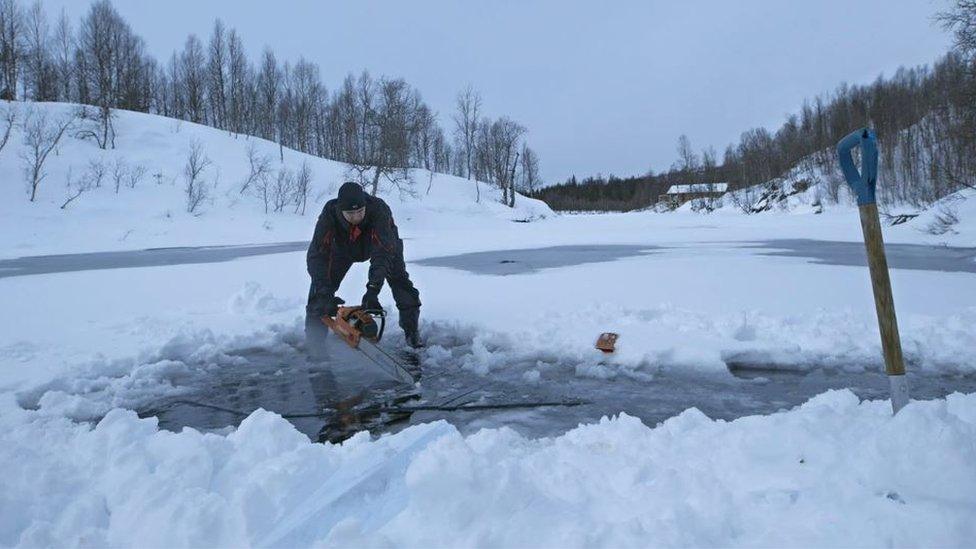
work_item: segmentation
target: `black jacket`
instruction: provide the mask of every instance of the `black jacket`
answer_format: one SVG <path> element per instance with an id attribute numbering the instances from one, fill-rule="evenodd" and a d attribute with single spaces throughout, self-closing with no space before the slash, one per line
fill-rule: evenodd
<path id="1" fill-rule="evenodd" d="M 352 226 L 343 218 L 336 199 L 328 201 L 319 216 L 307 254 L 307 268 L 312 280 L 313 293 L 335 294 L 350 262 L 370 261 L 367 288 L 380 290 L 394 260 L 402 257 L 402 243 L 389 206 L 380 198 L 367 195 L 365 218 L 359 225 Z"/>

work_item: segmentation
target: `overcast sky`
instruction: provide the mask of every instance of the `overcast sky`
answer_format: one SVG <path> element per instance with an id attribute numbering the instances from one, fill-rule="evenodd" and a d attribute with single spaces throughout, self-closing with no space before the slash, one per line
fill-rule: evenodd
<path id="1" fill-rule="evenodd" d="M 947 0 L 861 0 L 639 1 L 505 0 L 483 1 L 439 0 L 325 2 L 308 0 L 249 1 L 237 0 L 113 0 L 116 7 L 146 41 L 150 50 L 163 62 L 193 32 L 205 40 L 216 17 L 237 28 L 254 60 L 265 45 L 271 46 L 281 60 L 304 56 L 320 65 L 326 86 L 333 90 L 347 73 L 368 69 L 375 75 L 401 76 L 418 88 L 440 115 L 441 124 L 449 130 L 456 92 L 470 82 L 482 94 L 487 115 L 507 115 L 529 127 L 528 140 L 540 155 L 544 177 L 551 182 L 576 174 L 613 173 L 622 176 L 666 169 L 674 162 L 677 136 L 685 132 L 698 150 L 711 144 L 720 153 L 746 129 L 757 126 L 778 127 L 787 113 L 798 111 L 804 98 L 835 89 L 841 82 L 866 83 L 903 65 L 929 64 L 948 49 L 950 38 L 930 21 Z M 89 2 L 74 0 L 43 0 L 53 16 L 64 6 L 73 20 L 85 12 Z"/>

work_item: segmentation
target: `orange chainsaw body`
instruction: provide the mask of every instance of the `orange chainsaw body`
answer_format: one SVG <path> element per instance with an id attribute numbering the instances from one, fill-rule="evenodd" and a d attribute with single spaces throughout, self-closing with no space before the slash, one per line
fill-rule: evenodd
<path id="1" fill-rule="evenodd" d="M 339 307 L 335 317 L 325 316 L 321 317 L 322 322 L 351 347 L 358 348 L 361 339 L 365 338 L 370 341 L 377 342 L 382 331 L 377 332 L 376 322 L 372 316 L 360 307 Z M 377 334 L 373 338 L 363 332 Z"/>

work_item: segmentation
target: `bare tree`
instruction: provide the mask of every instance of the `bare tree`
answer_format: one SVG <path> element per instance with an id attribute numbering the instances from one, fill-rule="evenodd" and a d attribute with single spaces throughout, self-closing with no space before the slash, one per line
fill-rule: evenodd
<path id="1" fill-rule="evenodd" d="M 471 178 L 473 173 L 474 150 L 478 123 L 480 119 L 480 113 L 482 101 L 480 94 L 469 85 L 458 94 L 456 101 L 457 110 L 454 116 L 455 130 L 455 136 L 460 146 L 465 173 L 465 177 Z"/>
<path id="2" fill-rule="evenodd" d="M 505 117 L 492 121 L 484 120 L 479 124 L 476 151 L 476 177 L 482 177 L 495 184 L 502 190 L 501 202 L 511 207 L 514 206 L 515 193 L 514 188 L 514 170 L 519 152 L 520 141 L 526 130 L 523 126 Z"/>
<path id="3" fill-rule="evenodd" d="M 678 140 L 677 150 L 679 159 L 676 168 L 679 170 L 685 171 L 690 174 L 694 174 L 700 170 L 701 166 L 699 158 L 692 147 L 691 142 L 687 135 L 682 134 Z"/>
<path id="4" fill-rule="evenodd" d="M 403 79 L 382 79 L 379 84 L 380 92 L 372 129 L 378 139 L 370 147 L 369 163 L 373 165 L 374 171 L 371 187 L 371 194 L 377 195 L 380 178 L 384 177 L 397 188 L 404 192 L 403 183 L 412 184 L 409 171 L 410 137 L 416 126 L 416 114 L 411 107 L 417 103 L 412 99 L 415 93 Z"/>
<path id="5" fill-rule="evenodd" d="M 2 136 L 0 136 L 0 152 L 7 144 L 17 120 L 17 107 L 12 101 L 6 105 L 2 119 Z"/>
<path id="6" fill-rule="evenodd" d="M 80 105 L 74 114 L 77 122 L 74 136 L 79 139 L 93 139 L 100 149 L 106 149 L 111 145 L 114 149 L 114 140 L 115 136 L 114 121 L 117 115 L 112 108 L 104 109 L 100 108 L 92 109 L 85 105 Z"/>
<path id="7" fill-rule="evenodd" d="M 714 147 L 709 146 L 701 152 L 701 170 L 705 173 L 711 173 L 717 168 L 717 153 Z"/>
<path id="8" fill-rule="evenodd" d="M 143 178 L 147 170 L 145 166 L 141 165 L 138 165 L 128 170 L 126 176 L 126 186 L 131 189 L 134 189 Z"/>
<path id="9" fill-rule="evenodd" d="M 274 141 L 278 141 L 277 130 L 277 108 L 281 91 L 281 72 L 274 54 L 271 50 L 266 48 L 263 53 L 260 71 L 257 80 L 258 93 L 260 97 L 259 106 L 259 136 Z"/>
<path id="10" fill-rule="evenodd" d="M 141 40 L 134 36 L 128 26 L 108 0 L 99 0 L 92 4 L 79 29 L 78 46 L 79 65 L 85 94 L 80 98 L 83 102 L 90 102 L 98 107 L 96 129 L 84 130 L 85 136 L 94 137 L 101 149 L 115 146 L 115 132 L 112 109 L 118 105 L 122 87 L 121 76 L 127 73 L 123 68 L 123 59 L 130 60 L 132 55 L 140 53 L 142 47 Z"/>
<path id="11" fill-rule="evenodd" d="M 311 189 L 312 173 L 307 163 L 303 161 L 301 166 L 296 174 L 294 178 L 294 188 L 293 199 L 295 206 L 295 213 L 305 214 L 308 197 Z"/>
<path id="12" fill-rule="evenodd" d="M 236 133 L 256 130 L 256 125 L 253 120 L 251 104 L 253 100 L 257 95 L 253 78 L 253 70 L 247 60 L 243 45 L 239 36 L 235 29 L 231 29 L 228 36 L 228 92 L 227 103 L 228 129 Z M 247 123 L 249 118 L 252 118 L 251 122 Z"/>
<path id="13" fill-rule="evenodd" d="M 210 159 L 205 155 L 202 144 L 198 141 L 194 141 L 191 145 L 183 172 L 185 183 L 184 191 L 187 201 L 187 212 L 194 213 L 202 202 L 208 197 L 209 192 L 205 182 L 202 177 L 203 172 L 211 163 Z"/>
<path id="14" fill-rule="evenodd" d="M 934 219 L 925 227 L 925 231 L 933 235 L 937 236 L 949 233 L 954 233 L 958 232 L 954 228 L 960 221 L 956 207 L 950 203 L 946 203 L 938 206 L 934 213 Z"/>
<path id="15" fill-rule="evenodd" d="M 75 50 L 75 41 L 70 21 L 64 8 L 62 8 L 54 35 L 52 48 L 53 62 L 58 90 L 57 98 L 62 101 L 70 101 L 72 97 L 72 82 L 75 76 L 73 65 Z"/>
<path id="16" fill-rule="evenodd" d="M 24 171 L 30 191 L 30 201 L 35 202 L 38 187 L 46 176 L 44 165 L 50 153 L 54 150 L 64 133 L 72 125 L 72 117 L 65 117 L 52 122 L 48 118 L 47 111 L 31 109 L 25 114 L 22 128 L 25 150 L 21 152 L 21 157 L 24 162 Z"/>
<path id="17" fill-rule="evenodd" d="M 541 182 L 539 172 L 539 161 L 535 152 L 527 144 L 523 144 L 521 154 L 520 169 L 520 187 L 530 195 L 534 193 L 537 187 Z"/>
<path id="18" fill-rule="evenodd" d="M 183 51 L 180 56 L 178 66 L 182 88 L 181 92 L 185 100 L 186 114 L 191 122 L 204 124 L 207 122 L 205 105 L 206 93 L 205 58 L 202 45 L 196 35 L 191 34 L 187 39 Z"/>
<path id="19" fill-rule="evenodd" d="M 127 180 L 129 173 L 129 167 L 123 158 L 117 158 L 114 164 L 112 172 L 115 194 L 118 194 L 123 182 Z"/>
<path id="20" fill-rule="evenodd" d="M 247 176 L 240 186 L 239 194 L 243 194 L 254 184 L 269 177 L 271 169 L 271 159 L 264 155 L 259 155 L 253 143 L 249 143 L 247 150 L 247 154 L 249 167 L 249 172 Z"/>
<path id="21" fill-rule="evenodd" d="M 519 161 L 520 152 L 516 151 L 514 160 L 512 160 L 511 167 L 506 183 L 509 195 L 507 206 L 514 208 L 515 204 L 516 188 L 515 190 L 516 175 L 516 171 Z"/>
<path id="22" fill-rule="evenodd" d="M 69 166 L 66 178 L 66 199 L 59 208 L 65 210 L 69 204 L 79 197 L 84 193 L 89 191 L 92 187 L 90 180 L 86 177 L 83 177 L 76 180 L 73 177 L 72 172 L 72 168 Z"/>
<path id="23" fill-rule="evenodd" d="M 0 0 L 0 99 L 7 100 L 16 100 L 19 66 L 24 50 L 23 37 L 24 19 L 18 0 Z"/>
<path id="24" fill-rule="evenodd" d="M 976 51 L 976 0 L 954 0 L 952 6 L 947 10 L 938 13 L 935 18 L 945 30 L 954 32 L 955 47 L 965 55 L 972 56 Z"/>
<path id="25" fill-rule="evenodd" d="M 207 96 L 210 103 L 212 124 L 217 128 L 226 129 L 227 125 L 227 42 L 223 23 L 219 18 L 215 20 L 208 48 L 207 75 Z"/>
<path id="26" fill-rule="evenodd" d="M 57 99 L 57 90 L 54 80 L 55 76 L 53 64 L 50 57 L 50 33 L 45 11 L 40 0 L 36 0 L 28 11 L 26 18 L 25 62 L 24 96 L 29 97 L 36 101 L 51 101 Z"/>
<path id="27" fill-rule="evenodd" d="M 282 212 L 286 205 L 294 199 L 295 189 L 295 178 L 291 171 L 282 166 L 279 170 L 271 185 L 270 194 L 271 204 L 274 212 Z"/>
<path id="28" fill-rule="evenodd" d="M 101 187 L 102 182 L 107 173 L 107 167 L 104 161 L 99 158 L 93 158 L 88 161 L 87 170 L 85 177 L 92 187 L 97 188 Z"/>
<path id="29" fill-rule="evenodd" d="M 413 194 L 413 181 L 410 174 L 411 138 L 416 131 L 417 113 L 415 108 L 419 103 L 416 93 L 403 79 L 384 79 L 375 82 L 367 73 L 363 73 L 356 85 L 356 146 L 352 148 L 352 155 L 347 161 L 350 165 L 350 172 L 355 174 L 359 182 L 369 189 L 371 194 L 376 195 L 382 180 L 390 183 L 402 193 Z"/>
<path id="30" fill-rule="evenodd" d="M 433 169 L 435 162 L 437 138 L 442 138 L 443 133 L 438 126 L 436 115 L 427 105 L 423 103 L 419 94 L 415 94 L 413 99 L 415 103 L 411 108 L 415 114 L 414 135 L 410 136 L 410 140 L 413 144 L 411 165 L 429 170 Z"/>
<path id="31" fill-rule="evenodd" d="M 264 213 L 269 214 L 269 209 L 273 184 L 272 183 L 272 177 L 267 176 L 256 179 L 253 183 L 253 187 L 256 194 L 262 199 L 264 206 Z"/>

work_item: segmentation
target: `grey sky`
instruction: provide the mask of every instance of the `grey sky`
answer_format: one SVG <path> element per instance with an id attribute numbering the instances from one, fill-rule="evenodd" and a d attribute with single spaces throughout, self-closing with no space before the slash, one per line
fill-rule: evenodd
<path id="1" fill-rule="evenodd" d="M 928 64 L 945 52 L 951 39 L 931 22 L 931 16 L 945 5 L 945 0 L 894 0 L 608 1 L 533 0 L 457 1 L 444 0 L 316 2 L 304 0 L 250 2 L 227 0 L 113 0 L 117 8 L 147 42 L 151 51 L 164 61 L 191 31 L 206 39 L 215 17 L 238 29 L 254 59 L 266 43 L 284 60 L 302 55 L 320 65 L 326 86 L 332 90 L 350 70 L 403 77 L 421 90 L 448 130 L 456 92 L 469 82 L 482 93 L 487 115 L 508 115 L 529 127 L 529 142 L 540 154 L 544 177 L 550 181 L 595 173 L 627 175 L 665 169 L 674 161 L 676 137 L 685 132 L 698 150 L 711 144 L 719 153 L 744 130 L 754 126 L 778 127 L 787 113 L 797 111 L 805 98 L 833 89 L 842 82 L 865 83 L 902 65 Z M 53 16 L 64 5 L 74 20 L 87 9 L 88 2 L 73 0 L 43 0 Z"/>

